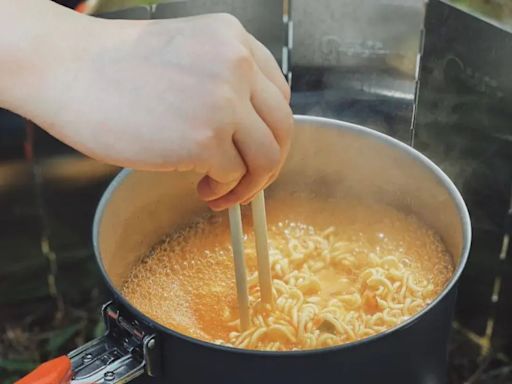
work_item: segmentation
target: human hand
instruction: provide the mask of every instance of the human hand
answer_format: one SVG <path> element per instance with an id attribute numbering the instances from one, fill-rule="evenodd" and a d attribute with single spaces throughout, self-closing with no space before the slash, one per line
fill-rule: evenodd
<path id="1" fill-rule="evenodd" d="M 240 202 L 245 203 L 276 178 L 289 149 L 293 125 L 293 117 L 289 105 L 290 91 L 275 60 L 265 47 L 245 31 L 239 22 L 232 16 L 220 14 L 170 20 L 140 21 L 116 21 L 96 19 L 59 10 L 63 15 L 59 21 L 60 37 L 65 42 L 57 44 L 45 41 L 46 57 L 38 62 L 38 76 L 31 84 L 31 93 L 13 108 L 33 120 L 53 135 L 91 157 L 117 165 L 145 170 L 180 171 L 193 170 L 204 175 L 198 186 L 198 194 L 212 209 L 219 210 Z"/>

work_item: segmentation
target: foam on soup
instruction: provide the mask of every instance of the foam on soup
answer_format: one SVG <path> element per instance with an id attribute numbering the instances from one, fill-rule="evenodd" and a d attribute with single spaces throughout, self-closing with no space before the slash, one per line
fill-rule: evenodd
<path id="1" fill-rule="evenodd" d="M 240 332 L 228 219 L 226 213 L 213 214 L 200 218 L 181 230 L 171 233 L 145 255 L 132 271 L 122 288 L 123 295 L 137 308 L 151 318 L 165 326 L 198 339 L 241 348 L 264 350 L 299 350 L 320 348 L 347 343 L 373 335 L 394 327 L 423 309 L 442 291 L 453 272 L 453 261 L 439 237 L 416 218 L 385 205 L 363 201 L 323 201 L 301 197 L 273 198 L 267 204 L 271 269 L 273 280 L 274 308 L 260 304 L 255 247 L 249 210 L 244 210 L 245 251 L 249 280 L 251 326 L 246 332 Z"/>

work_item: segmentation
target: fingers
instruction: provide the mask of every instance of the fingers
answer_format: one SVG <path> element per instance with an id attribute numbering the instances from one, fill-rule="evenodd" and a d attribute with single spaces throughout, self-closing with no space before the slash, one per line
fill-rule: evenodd
<path id="1" fill-rule="evenodd" d="M 282 155 L 280 168 L 270 175 L 264 188 L 271 184 L 278 176 L 288 153 L 293 133 L 293 113 L 289 105 L 291 90 L 273 56 L 267 48 L 249 33 L 249 39 L 252 53 L 259 68 L 268 81 L 259 78 L 252 94 L 252 102 L 259 115 L 261 116 L 272 131 L 282 149 Z M 283 96 L 287 106 L 284 106 L 280 99 L 276 96 L 276 90 Z M 275 90 L 268 86 L 268 82 L 275 86 Z M 243 202 L 244 204 L 250 201 L 254 196 Z"/>
<path id="2" fill-rule="evenodd" d="M 290 147 L 293 125 L 293 115 L 289 106 L 290 94 L 290 89 L 277 63 L 271 53 L 250 34 L 245 44 L 249 49 L 255 64 L 249 85 L 250 89 L 250 102 L 242 99 L 240 104 L 245 105 L 237 115 L 242 117 L 234 131 L 231 145 L 228 150 L 215 150 L 217 156 L 216 163 L 198 185 L 198 191 L 201 198 L 206 201 L 212 210 L 220 210 L 225 209 L 237 203 L 247 203 L 261 190 L 274 180 L 277 176 L 284 163 Z M 233 160 L 237 165 L 231 168 L 231 177 L 226 177 L 226 171 Z"/>
<path id="3" fill-rule="evenodd" d="M 251 98 L 252 104 L 255 110 L 266 125 L 273 135 L 280 148 L 280 158 L 278 167 L 273 172 L 269 174 L 263 188 L 266 188 L 278 175 L 285 161 L 289 151 L 291 142 L 294 123 L 293 122 L 293 115 L 290 107 L 280 92 L 261 72 L 257 77 L 253 90 Z M 243 200 L 241 204 L 246 204 L 252 200 L 259 191 Z"/>
<path id="4" fill-rule="evenodd" d="M 262 73 L 258 73 L 252 89 L 251 100 L 253 106 L 256 112 L 265 123 L 272 133 L 280 147 L 281 151 L 281 167 L 284 162 L 289 151 L 292 137 L 294 124 L 292 111 L 288 103 L 283 97 L 278 88 L 265 77 Z"/>
<path id="5" fill-rule="evenodd" d="M 291 94 L 290 88 L 277 62 L 269 50 L 264 45 L 251 35 L 249 33 L 249 48 L 253 56 L 256 63 L 262 72 L 277 88 L 280 91 L 287 103 L 289 103 Z"/>
<path id="6" fill-rule="evenodd" d="M 230 140 L 225 142 L 224 148 L 216 148 L 213 154 L 209 154 L 208 160 L 209 168 L 206 175 L 202 178 L 198 184 L 197 189 L 200 198 L 205 201 L 211 201 L 223 196 L 233 189 L 239 182 L 246 172 L 246 166 L 237 149 L 233 141 Z"/>
<path id="7" fill-rule="evenodd" d="M 269 176 L 277 170 L 280 164 L 281 158 L 281 149 L 272 133 L 265 123 L 250 105 L 245 113 L 247 125 L 245 124 L 236 131 L 234 137 L 235 144 L 244 161 L 247 168 L 247 172 L 235 188 L 223 196 L 215 200 L 209 201 L 208 205 L 214 210 L 222 210 L 247 199 L 254 195 L 264 187 L 268 180 Z"/>

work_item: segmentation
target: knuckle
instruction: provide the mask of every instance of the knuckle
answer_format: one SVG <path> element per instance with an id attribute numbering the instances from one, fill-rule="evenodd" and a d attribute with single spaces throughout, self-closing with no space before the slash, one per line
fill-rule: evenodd
<path id="1" fill-rule="evenodd" d="M 233 71 L 245 73 L 245 74 L 250 73 L 254 70 L 256 64 L 255 64 L 253 56 L 247 48 L 240 44 L 239 45 L 235 45 L 231 48 L 227 59 L 229 68 Z"/>
<path id="2" fill-rule="evenodd" d="M 244 29 L 241 23 L 236 17 L 231 14 L 225 12 L 221 12 L 212 15 L 220 25 L 225 26 L 223 27 L 233 28 L 237 30 L 242 30 Z"/>
<path id="3" fill-rule="evenodd" d="M 222 142 L 227 138 L 226 130 L 222 124 L 217 124 L 208 126 L 198 132 L 196 136 L 194 148 L 194 157 L 204 159 L 205 161 L 209 158 L 214 156 L 221 146 Z"/>

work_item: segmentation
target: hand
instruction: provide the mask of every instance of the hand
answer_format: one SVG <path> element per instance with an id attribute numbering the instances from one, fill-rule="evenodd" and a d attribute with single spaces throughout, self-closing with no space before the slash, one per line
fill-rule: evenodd
<path id="1" fill-rule="evenodd" d="M 198 186 L 198 194 L 212 209 L 219 210 L 240 202 L 245 203 L 276 178 L 289 149 L 294 119 L 289 106 L 290 91 L 277 64 L 268 50 L 248 33 L 234 17 L 222 14 L 170 20 L 148 21 L 119 21 L 103 20 L 59 10 L 62 14 L 59 23 L 61 44 L 45 42 L 45 59 L 38 58 L 38 77 L 31 82 L 31 95 L 26 95 L 18 106 L 20 112 L 60 139 L 87 155 L 112 164 L 145 170 L 178 171 L 194 170 L 204 175 Z"/>

